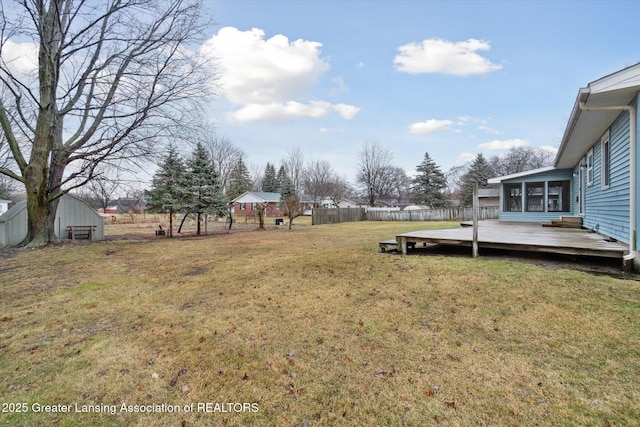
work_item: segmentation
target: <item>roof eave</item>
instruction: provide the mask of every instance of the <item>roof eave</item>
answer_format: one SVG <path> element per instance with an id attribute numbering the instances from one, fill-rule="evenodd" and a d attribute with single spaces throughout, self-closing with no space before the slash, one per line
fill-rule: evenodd
<path id="1" fill-rule="evenodd" d="M 537 174 L 552 171 L 557 168 L 554 166 L 548 166 L 546 167 L 540 168 L 522 172 L 517 173 L 488 179 L 487 183 L 494 185 L 500 184 L 504 181 Z"/>

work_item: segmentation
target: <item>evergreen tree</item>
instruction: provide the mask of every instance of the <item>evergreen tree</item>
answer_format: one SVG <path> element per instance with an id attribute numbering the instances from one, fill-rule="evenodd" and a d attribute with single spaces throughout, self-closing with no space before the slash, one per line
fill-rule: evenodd
<path id="1" fill-rule="evenodd" d="M 440 208 L 448 205 L 448 198 L 446 193 L 447 181 L 445 176 L 441 169 L 429 155 L 428 153 L 425 153 L 423 162 L 417 166 L 416 170 L 419 174 L 413 179 L 412 186 L 412 202 L 419 204 L 427 205 L 432 208 Z"/>
<path id="2" fill-rule="evenodd" d="M 272 164 L 268 163 L 266 164 L 264 176 L 262 180 L 262 191 L 267 192 L 278 192 L 278 185 L 276 175 L 275 168 Z"/>
<path id="3" fill-rule="evenodd" d="M 189 208 L 189 212 L 197 214 L 197 235 L 201 234 L 200 226 L 201 214 L 209 214 L 219 216 L 224 216 L 227 212 L 227 201 L 222 192 L 220 182 L 219 175 L 216 170 L 207 151 L 202 144 L 198 143 L 191 157 L 187 163 L 188 170 L 186 176 Z"/>
<path id="4" fill-rule="evenodd" d="M 481 152 L 476 158 L 468 170 L 463 176 L 461 180 L 461 189 L 464 206 L 472 206 L 473 202 L 473 189 L 474 183 L 478 183 L 480 188 L 489 188 L 487 181 L 491 178 L 497 175 L 496 174 L 493 168 Z"/>
<path id="5" fill-rule="evenodd" d="M 241 156 L 231 171 L 229 179 L 229 184 L 227 192 L 227 199 L 232 200 L 244 193 L 251 190 L 252 186 L 252 182 L 250 174 Z"/>
<path id="6" fill-rule="evenodd" d="M 174 146 L 171 146 L 166 158 L 154 175 L 152 179 L 152 186 L 148 193 L 150 197 L 148 205 L 152 212 L 164 212 L 169 209 L 169 232 L 168 237 L 173 237 L 172 231 L 173 227 L 173 213 L 184 209 L 186 202 L 186 168 L 184 162 L 178 154 Z"/>
<path id="7" fill-rule="evenodd" d="M 285 166 L 283 164 L 279 169 L 276 179 L 277 184 L 277 188 L 276 192 L 283 193 L 291 188 L 292 190 L 296 190 Z"/>

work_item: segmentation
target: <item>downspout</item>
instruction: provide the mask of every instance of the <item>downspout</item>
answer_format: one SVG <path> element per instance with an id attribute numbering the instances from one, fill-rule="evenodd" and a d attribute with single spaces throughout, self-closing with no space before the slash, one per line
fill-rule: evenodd
<path id="1" fill-rule="evenodd" d="M 630 231 L 629 242 L 629 253 L 622 258 L 626 263 L 632 261 L 636 255 L 636 148 L 637 138 L 636 129 L 637 127 L 636 108 L 632 106 L 619 106 L 587 107 L 584 102 L 579 102 L 580 109 L 584 111 L 600 111 L 609 110 L 628 111 L 630 119 L 630 206 L 629 233 Z"/>

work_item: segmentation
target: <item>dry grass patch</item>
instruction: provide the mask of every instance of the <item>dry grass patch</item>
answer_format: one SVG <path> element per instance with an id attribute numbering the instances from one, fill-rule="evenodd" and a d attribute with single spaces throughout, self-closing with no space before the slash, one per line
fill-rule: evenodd
<path id="1" fill-rule="evenodd" d="M 19 253 L 2 260 L 0 295 L 0 402 L 27 402 L 29 413 L 3 413 L 0 420 L 19 425 L 181 425 L 426 425 L 439 422 L 445 425 L 631 425 L 640 419 L 637 403 L 640 399 L 640 285 L 635 281 L 593 276 L 570 269 L 554 269 L 513 261 L 436 256 L 401 256 L 378 253 L 377 241 L 420 228 L 453 226 L 445 223 L 362 223 L 312 227 L 295 222 L 293 231 L 276 229 L 180 239 L 120 240 L 88 245 L 67 245 Z M 257 412 L 206 413 L 120 413 L 121 405 L 185 405 L 205 403 L 257 403 Z M 33 413 L 32 404 L 117 406 L 117 414 Z"/>

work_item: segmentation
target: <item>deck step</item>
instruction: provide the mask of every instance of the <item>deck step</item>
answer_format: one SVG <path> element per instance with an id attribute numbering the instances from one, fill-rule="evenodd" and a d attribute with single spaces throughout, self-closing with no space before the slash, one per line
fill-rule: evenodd
<path id="1" fill-rule="evenodd" d="M 393 240 L 388 240 L 379 242 L 379 245 L 381 252 L 393 251 L 397 251 L 398 250 L 398 246 L 397 242 L 394 238 Z"/>
<path id="2" fill-rule="evenodd" d="M 393 240 L 388 240 L 379 242 L 379 245 L 381 252 L 393 251 L 397 251 L 399 250 L 397 241 L 395 239 Z M 416 246 L 416 242 L 408 242 L 406 246 L 410 249 L 414 249 Z M 426 246 L 428 245 L 424 242 L 422 246 Z"/>
<path id="3" fill-rule="evenodd" d="M 577 229 L 582 228 L 582 217 L 578 216 L 561 216 L 560 219 L 553 220 L 549 223 L 543 223 L 543 227 L 552 227 L 571 228 L 575 228 Z"/>

